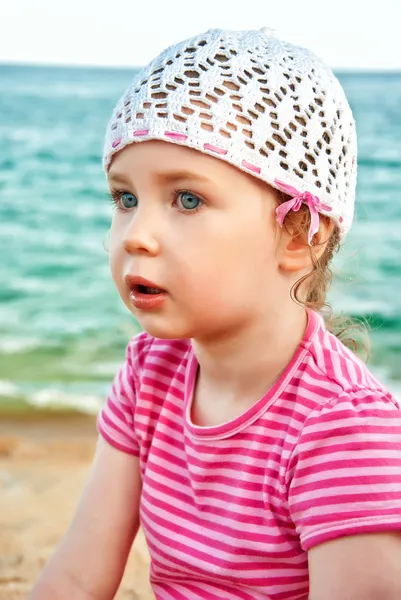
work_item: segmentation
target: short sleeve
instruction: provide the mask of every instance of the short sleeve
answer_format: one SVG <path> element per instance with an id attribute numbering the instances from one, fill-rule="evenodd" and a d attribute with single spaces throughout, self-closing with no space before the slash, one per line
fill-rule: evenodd
<path id="1" fill-rule="evenodd" d="M 125 361 L 115 377 L 109 395 L 98 416 L 97 425 L 98 431 L 106 441 L 119 450 L 139 457 L 139 446 L 135 431 L 134 423 L 136 402 L 136 391 L 138 386 L 140 365 L 139 360 L 140 350 L 143 343 L 143 334 L 138 334 L 127 346 Z"/>
<path id="2" fill-rule="evenodd" d="M 384 393 L 360 391 L 337 399 L 312 412 L 307 418 L 290 462 L 288 472 L 288 499 L 290 513 L 304 550 L 334 538 L 363 533 L 401 530 L 401 411 L 394 398 Z"/>

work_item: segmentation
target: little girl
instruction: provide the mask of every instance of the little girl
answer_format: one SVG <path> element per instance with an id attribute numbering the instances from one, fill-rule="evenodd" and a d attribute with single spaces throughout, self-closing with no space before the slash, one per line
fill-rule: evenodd
<path id="1" fill-rule="evenodd" d="M 269 30 L 242 32 L 212 30 L 167 49 L 137 76 L 116 107 L 106 134 L 104 165 L 115 207 L 110 238 L 110 265 L 120 297 L 145 330 L 129 343 L 125 360 L 98 419 L 100 437 L 95 461 L 73 523 L 33 590 L 31 600 L 109 600 L 116 594 L 137 529 L 142 524 L 151 556 L 151 582 L 157 600 L 400 600 L 401 592 L 401 410 L 395 401 L 359 360 L 326 327 L 319 310 L 324 308 L 331 258 L 352 224 L 356 178 L 356 140 L 354 119 L 341 86 L 329 68 L 310 52 L 276 39 Z"/>

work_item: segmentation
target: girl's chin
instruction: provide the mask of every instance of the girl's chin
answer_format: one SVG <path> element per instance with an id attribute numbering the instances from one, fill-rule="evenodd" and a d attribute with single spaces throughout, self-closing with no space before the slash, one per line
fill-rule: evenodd
<path id="1" fill-rule="evenodd" d="M 144 331 L 154 338 L 163 339 L 187 339 L 191 337 L 191 332 L 190 328 L 182 323 L 179 325 L 174 323 L 172 319 L 165 316 L 165 315 L 153 313 L 151 311 L 147 312 L 131 309 L 131 311 L 143 331 Z"/>

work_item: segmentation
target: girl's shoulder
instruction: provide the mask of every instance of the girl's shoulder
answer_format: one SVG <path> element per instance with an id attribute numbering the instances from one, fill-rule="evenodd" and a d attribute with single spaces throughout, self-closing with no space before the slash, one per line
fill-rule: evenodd
<path id="1" fill-rule="evenodd" d="M 386 387 L 357 355 L 343 344 L 337 337 L 326 329 L 321 320 L 309 345 L 306 361 L 310 373 L 320 386 L 325 382 L 334 391 L 333 398 L 348 396 L 356 398 L 371 397 L 391 397 L 395 404 L 398 404 Z"/>

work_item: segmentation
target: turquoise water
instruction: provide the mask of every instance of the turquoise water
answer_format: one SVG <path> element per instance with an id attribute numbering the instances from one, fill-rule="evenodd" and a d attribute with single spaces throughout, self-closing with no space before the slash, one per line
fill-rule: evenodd
<path id="1" fill-rule="evenodd" d="M 61 404 L 91 410 L 97 409 L 121 360 L 128 337 L 139 329 L 122 305 L 112 285 L 102 241 L 110 224 L 111 206 L 105 197 L 107 191 L 101 165 L 101 156 L 104 130 L 115 102 L 131 80 L 132 71 L 122 70 L 0 66 L 0 403 L 13 398 L 38 405 Z M 336 260 L 336 268 L 343 273 L 335 282 L 330 298 L 337 312 L 373 318 L 371 366 L 394 390 L 401 389 L 401 115 L 401 74 L 339 74 L 355 113 L 359 137 L 359 160 L 358 207 L 355 225 L 343 250 Z"/>

